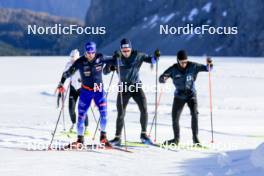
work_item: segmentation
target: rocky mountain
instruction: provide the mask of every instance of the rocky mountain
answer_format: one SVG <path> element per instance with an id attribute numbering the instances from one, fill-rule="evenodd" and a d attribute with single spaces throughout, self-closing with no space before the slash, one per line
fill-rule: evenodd
<path id="1" fill-rule="evenodd" d="M 63 26 L 68 26 L 72 24 L 80 26 L 84 26 L 81 22 L 74 20 L 55 16 L 51 16 L 45 13 L 36 13 L 31 11 L 18 9 L 19 10 L 11 9 L 0 9 L 0 55 L 64 55 L 68 53 L 72 45 L 77 38 L 77 34 L 69 35 L 64 35 L 44 34 L 46 35 L 38 34 L 28 34 L 28 25 L 35 25 L 43 27 L 52 26 L 59 24 Z"/>
<path id="2" fill-rule="evenodd" d="M 184 48 L 192 55 L 204 55 L 229 56 L 264 56 L 264 19 L 262 16 L 264 9 L 264 1 L 260 0 L 253 0 L 249 1 L 243 0 L 224 0 L 220 1 L 204 0 L 189 1 L 183 0 L 134 0 L 129 2 L 121 0 L 110 1 L 98 0 L 92 1 L 85 20 L 86 25 L 101 25 L 105 26 L 107 30 L 107 34 L 102 36 L 83 36 L 79 41 L 91 40 L 95 40 L 103 52 L 107 53 L 111 53 L 119 47 L 119 42 L 121 38 L 126 37 L 131 39 L 134 47 L 147 52 L 153 52 L 153 49 L 160 48 L 163 54 L 173 55 L 180 49 Z M 171 27 L 185 26 L 189 24 L 196 26 L 208 25 L 214 27 L 237 27 L 238 34 L 225 35 L 197 34 L 180 34 L 160 34 L 160 25 L 167 25 Z"/>
<path id="3" fill-rule="evenodd" d="M 73 18 L 83 21 L 85 18 L 87 10 L 88 9 L 90 4 L 90 0 L 75 0 L 71 1 L 67 0 L 1 0 L 0 3 L 0 8 L 24 9 L 25 9 L 37 12 L 45 12 L 51 15 L 60 16 L 62 17 Z"/>

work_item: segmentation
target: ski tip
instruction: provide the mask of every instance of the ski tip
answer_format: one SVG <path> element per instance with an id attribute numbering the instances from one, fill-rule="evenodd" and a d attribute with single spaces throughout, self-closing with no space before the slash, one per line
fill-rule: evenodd
<path id="1" fill-rule="evenodd" d="M 125 150 L 125 152 L 129 153 L 133 153 L 133 152 L 129 150 Z"/>

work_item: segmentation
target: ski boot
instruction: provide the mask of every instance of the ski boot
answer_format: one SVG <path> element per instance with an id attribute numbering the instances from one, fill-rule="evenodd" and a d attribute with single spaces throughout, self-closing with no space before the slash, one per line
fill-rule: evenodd
<path id="1" fill-rule="evenodd" d="M 112 147 L 111 143 L 107 140 L 106 133 L 107 132 L 101 131 L 100 138 L 100 143 L 105 145 L 105 147 L 110 148 Z"/>
<path id="2" fill-rule="evenodd" d="M 115 136 L 115 138 L 109 141 L 113 146 L 120 146 L 121 144 L 121 137 L 119 136 Z"/>
<path id="3" fill-rule="evenodd" d="M 178 146 L 179 142 L 179 139 L 176 139 L 174 138 L 170 140 L 167 140 L 162 144 L 166 146 L 169 145 L 174 145 Z"/>
<path id="4" fill-rule="evenodd" d="M 197 135 L 193 136 L 193 146 L 196 147 L 202 147 L 202 146 L 199 140 Z"/>
<path id="5" fill-rule="evenodd" d="M 68 145 L 67 145 L 66 149 L 81 149 L 85 146 L 83 145 L 84 143 L 84 136 L 79 136 L 78 134 L 77 141 L 72 143 Z"/>
<path id="6" fill-rule="evenodd" d="M 153 143 L 150 138 L 146 135 L 146 132 L 142 132 L 140 136 L 141 142 L 144 144 L 153 144 Z"/>

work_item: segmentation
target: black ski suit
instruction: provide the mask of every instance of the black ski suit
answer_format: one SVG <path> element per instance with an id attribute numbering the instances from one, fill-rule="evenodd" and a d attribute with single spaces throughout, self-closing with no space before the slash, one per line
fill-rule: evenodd
<path id="1" fill-rule="evenodd" d="M 124 123 L 124 118 L 126 110 L 126 108 L 130 98 L 133 98 L 139 107 L 140 113 L 141 133 L 145 133 L 147 129 L 148 118 L 147 105 L 146 97 L 144 92 L 142 88 L 142 84 L 139 77 L 139 71 L 143 62 L 154 63 L 156 62 L 155 58 L 142 53 L 136 52 L 138 51 L 133 50 L 131 55 L 128 59 L 123 57 L 115 59 L 112 63 L 107 65 L 104 69 L 104 73 L 107 74 L 111 71 L 110 67 L 117 67 L 119 61 L 120 69 L 120 78 L 121 82 L 119 84 L 119 88 L 123 88 L 123 91 L 121 90 L 117 97 L 117 102 L 116 107 L 117 105 L 118 114 L 116 122 L 116 136 L 121 136 L 122 130 Z M 123 101 L 123 109 L 122 106 L 121 99 L 121 95 L 122 93 Z M 130 90 L 125 90 L 128 86 L 132 86 Z M 137 88 L 135 87 L 138 86 Z"/>
<path id="2" fill-rule="evenodd" d="M 166 78 L 172 78 L 174 84 L 176 89 L 175 89 L 173 105 L 172 110 L 172 120 L 174 135 L 175 140 L 179 140 L 180 136 L 180 130 L 179 121 L 181 113 L 186 102 L 190 110 L 192 119 L 191 122 L 192 131 L 193 137 L 197 139 L 198 133 L 198 113 L 197 96 L 195 86 L 195 81 L 199 72 L 206 71 L 208 71 L 208 66 L 188 61 L 187 65 L 185 69 L 181 68 L 179 64 L 175 64 L 167 69 L 160 77 L 159 79 L 160 83 L 165 83 Z"/>

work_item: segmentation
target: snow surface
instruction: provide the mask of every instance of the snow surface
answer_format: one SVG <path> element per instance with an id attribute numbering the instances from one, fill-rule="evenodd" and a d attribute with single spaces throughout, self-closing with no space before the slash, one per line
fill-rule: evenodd
<path id="1" fill-rule="evenodd" d="M 212 73 L 213 104 L 213 111 L 215 135 L 215 148 L 205 151 L 181 150 L 177 152 L 169 151 L 153 147 L 130 149 L 135 153 L 127 153 L 119 151 L 77 152 L 55 152 L 25 151 L 28 144 L 33 142 L 38 143 L 48 144 L 51 138 L 51 134 L 58 116 L 58 111 L 56 107 L 56 98 L 52 95 L 59 81 L 64 65 L 68 61 L 68 57 L 0 57 L 0 109 L 0 175 L 19 176 L 37 175 L 42 176 L 102 175 L 149 175 L 222 176 L 228 175 L 241 176 L 264 176 L 263 161 L 263 147 L 256 149 L 264 140 L 263 118 L 264 108 L 263 94 L 264 82 L 264 58 L 214 58 L 215 69 Z M 211 142 L 208 88 L 208 73 L 200 73 L 196 83 L 199 101 L 199 114 L 200 140 L 206 145 Z M 157 141 L 160 142 L 173 137 L 170 115 L 173 97 L 173 88 L 171 81 L 161 87 L 171 88 L 172 90 L 162 94 L 158 115 L 158 124 Z M 138 108 L 134 102 L 130 101 L 125 119 L 127 132 L 127 140 L 132 141 L 139 141 L 140 128 Z M 191 143 L 190 119 L 189 110 L 185 107 L 180 121 L 181 125 L 181 143 Z M 115 105 L 116 93 L 109 93 L 109 117 L 108 134 L 109 138 L 114 137 L 115 130 L 116 110 Z M 149 64 L 143 64 L 141 71 L 141 77 L 144 85 L 149 86 L 155 83 L 155 72 L 150 70 Z M 150 124 L 154 114 L 154 92 L 146 92 L 148 104 L 149 118 Z M 175 57 L 161 57 L 159 71 L 163 71 L 175 62 Z M 95 128 L 95 123 L 89 111 L 90 126 L 89 128 L 92 133 Z M 196 57 L 190 57 L 191 60 L 204 63 L 206 58 Z M 65 110 L 66 126 L 70 128 L 70 122 L 67 110 Z M 57 137 L 55 141 L 62 140 L 68 142 L 75 140 Z M 108 84 L 110 77 L 105 75 L 104 80 Z M 117 85 L 117 76 L 115 76 L 113 85 Z M 61 120 L 59 127 L 59 132 L 63 129 Z M 86 138 L 87 143 L 92 139 Z"/>
<path id="2" fill-rule="evenodd" d="M 251 157 L 251 161 L 252 163 L 255 167 L 264 169 L 264 143 L 263 143 L 260 145 L 252 152 Z"/>

